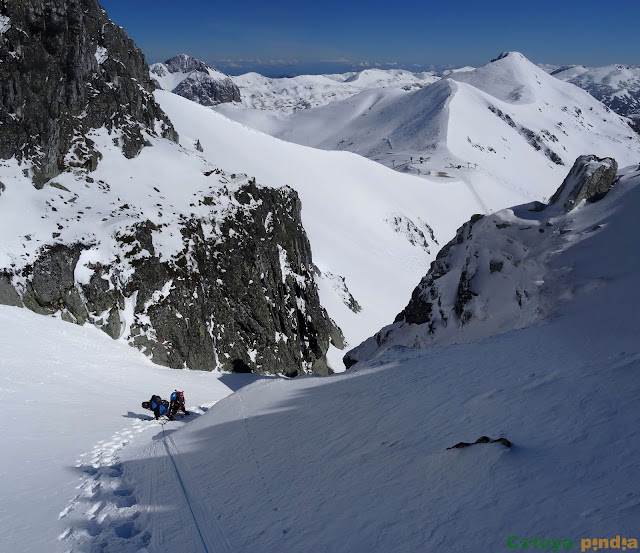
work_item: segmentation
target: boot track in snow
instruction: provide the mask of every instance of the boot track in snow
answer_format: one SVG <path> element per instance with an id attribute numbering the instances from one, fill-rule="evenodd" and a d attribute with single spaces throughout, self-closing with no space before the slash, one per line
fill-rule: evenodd
<path id="1" fill-rule="evenodd" d="M 77 488 L 79 492 L 59 514 L 59 518 L 69 520 L 69 526 L 57 537 L 61 541 L 69 542 L 71 553 L 92 553 L 97 550 L 103 553 L 143 553 L 172 550 L 175 546 L 185 553 L 231 553 L 231 548 L 216 519 L 196 492 L 188 487 L 189 470 L 180 460 L 180 455 L 170 432 L 165 432 L 165 424 L 170 421 L 159 420 L 162 430 L 144 451 L 140 458 L 121 460 L 121 450 L 132 441 L 136 435 L 157 427 L 154 420 L 137 419 L 130 428 L 119 431 L 108 441 L 100 441 L 90 453 L 80 455 L 74 466 L 84 474 Z M 209 405 L 191 411 L 195 414 L 204 414 Z"/>

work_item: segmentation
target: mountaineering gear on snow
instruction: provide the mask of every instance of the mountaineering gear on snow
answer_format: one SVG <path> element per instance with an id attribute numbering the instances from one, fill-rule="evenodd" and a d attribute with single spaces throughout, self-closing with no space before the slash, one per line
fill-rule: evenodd
<path id="1" fill-rule="evenodd" d="M 167 416 L 168 420 L 173 420 L 173 416 L 170 412 L 170 405 L 168 401 L 161 398 L 157 395 L 152 395 L 150 401 L 142 403 L 142 407 L 153 411 L 156 420 L 161 416 Z"/>

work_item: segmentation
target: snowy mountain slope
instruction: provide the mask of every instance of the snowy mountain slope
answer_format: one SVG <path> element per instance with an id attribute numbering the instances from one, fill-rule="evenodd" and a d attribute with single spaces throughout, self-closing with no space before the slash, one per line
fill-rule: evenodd
<path id="1" fill-rule="evenodd" d="M 449 78 L 422 89 L 400 95 L 391 90 L 363 93 L 341 102 L 295 114 L 270 124 L 269 132 L 287 140 L 325 149 L 343 149 L 355 152 L 405 172 L 436 175 L 446 173 L 477 185 L 482 189 L 492 186 L 516 187 L 539 198 L 550 193 L 545 183 L 560 179 L 566 170 L 562 165 L 568 165 L 586 150 L 601 156 L 614 156 L 624 164 L 634 162 L 640 154 L 640 140 L 624 121 L 577 87 L 559 82 L 514 51 L 475 71 L 456 73 Z M 343 124 L 324 125 L 325 120 Z"/>
<path id="2" fill-rule="evenodd" d="M 156 91 L 156 99 L 175 124 L 185 142 L 199 139 L 207 159 L 233 170 L 237 168 L 256 176 L 262 184 L 273 186 L 289 185 L 296 190 L 302 200 L 302 221 L 309 237 L 315 264 L 323 275 L 317 279 L 322 304 L 343 331 L 348 343 L 354 345 L 368 336 L 401 309 L 407 295 L 424 272 L 444 239 L 453 235 L 458 225 L 473 213 L 531 199 L 518 190 L 498 187 L 486 192 L 480 200 L 467 183 L 452 178 L 431 182 L 395 172 L 349 152 L 326 152 L 282 141 L 234 122 L 213 111 L 165 92 Z M 331 349 L 329 358 L 335 370 L 341 366 L 341 353 Z M 350 296 L 363 310 L 355 314 Z"/>
<path id="3" fill-rule="evenodd" d="M 347 354 L 344 361 L 349 365 L 374 357 L 391 346 L 431 347 L 478 340 L 496 334 L 524 327 L 554 315 L 560 305 L 578 295 L 593 292 L 607 285 L 609 277 L 597 276 L 602 271 L 594 271 L 590 277 L 563 260 L 575 250 L 589 249 L 596 236 L 608 226 L 610 220 L 640 180 L 640 166 L 636 165 L 616 176 L 617 166 L 615 160 L 584 156 L 577 160 L 562 186 L 550 199 L 549 205 L 534 203 L 503 210 L 485 217 L 475 216 L 459 230 L 456 237 L 439 252 L 437 259 L 413 293 L 410 302 L 393 323 Z"/>
<path id="4" fill-rule="evenodd" d="M 150 77 L 161 89 L 170 91 L 207 106 L 212 106 L 222 103 L 240 101 L 240 91 L 229 76 L 208 65 L 203 62 L 185 54 L 181 54 L 161 63 L 153 64 L 150 68 Z"/>
<path id="5" fill-rule="evenodd" d="M 604 282 L 595 290 L 589 287 L 557 307 L 556 316 L 537 325 L 475 343 L 419 351 L 396 347 L 377 359 L 335 377 L 262 381 L 220 401 L 243 375 L 221 375 L 156 368 L 143 356 L 91 327 L 81 328 L 15 308 L 0 307 L 2 389 L 11 414 L 1 424 L 3 438 L 14 445 L 11 456 L 3 455 L 2 542 L 19 551 L 165 551 L 179 544 L 184 552 L 215 551 L 391 551 L 446 550 L 463 553 L 482 543 L 488 550 L 502 550 L 510 537 L 571 540 L 575 550 L 586 537 L 634 537 L 640 520 L 640 506 L 629 486 L 637 471 L 640 350 L 637 339 L 640 297 L 637 285 L 638 258 L 627 253 L 637 249 L 636 216 L 640 201 L 640 174 L 636 170 L 599 202 L 573 211 L 583 226 L 602 224 L 556 256 L 555 267 L 571 266 L 575 280 Z M 185 389 L 189 405 L 204 404 L 191 419 L 161 427 L 144 421 L 138 402 L 152 393 L 164 394 L 176 387 Z M 510 439 L 512 448 L 496 443 L 446 450 L 460 441 L 471 442 L 483 435 Z M 43 375 L 42 366 L 55 366 L 56 371 Z M 73 443 L 59 437 L 73 431 Z"/>
<path id="6" fill-rule="evenodd" d="M 364 90 L 388 87 L 405 87 L 407 90 L 424 86 L 438 80 L 438 76 L 431 72 L 421 72 L 415 73 L 403 70 L 366 69 L 360 72 L 330 75 L 304 75 L 288 78 L 268 78 L 256 73 L 249 73 L 232 78 L 240 89 L 242 97 L 242 106 L 222 106 L 219 110 L 234 119 L 242 117 L 242 107 L 253 110 L 264 110 L 286 115 L 302 110 L 323 105 L 347 98 Z"/>
<path id="7" fill-rule="evenodd" d="M 146 443 L 161 430 L 159 425 L 148 420 L 154 415 L 139 406 L 154 393 L 166 397 L 175 389 L 183 389 L 189 408 L 195 408 L 194 418 L 238 387 L 256 378 L 252 376 L 166 369 L 153 364 L 144 355 L 90 326 L 81 327 L 14 307 L 0 306 L 0 387 L 3 397 L 3 416 L 0 422 L 0 434 L 6 446 L 0 464 L 3 492 L 0 496 L 0 551 L 61 553 L 69 549 L 69 542 L 56 540 L 75 519 L 85 520 L 86 524 L 74 530 L 89 539 L 101 524 L 124 529 L 132 500 L 130 489 L 119 475 L 114 459 L 125 445 L 141 438 Z M 183 423 L 169 423 L 174 429 Z"/>
<path id="8" fill-rule="evenodd" d="M 561 80 L 565 81 L 569 81 L 574 78 L 580 75 L 589 71 L 589 68 L 581 65 L 570 65 L 568 66 L 557 67 L 550 71 L 548 71 L 550 74 Z"/>
<path id="9" fill-rule="evenodd" d="M 588 285 L 557 307 L 556 316 L 539 324 L 474 343 L 422 350 L 397 347 L 341 376 L 255 383 L 218 403 L 213 409 L 182 429 L 145 448 L 125 450 L 119 464 L 134 484 L 143 513 L 136 521 L 137 532 L 150 532 L 150 552 L 162 550 L 164 543 L 188 543 L 188 550 L 284 552 L 311 551 L 361 552 L 470 551 L 477 549 L 500 551 L 536 537 L 540 549 L 587 549 L 586 540 L 620 537 L 637 547 L 640 504 L 632 487 L 638 468 L 640 344 L 637 339 L 640 290 L 637 285 L 639 257 L 628 253 L 637 249 L 637 213 L 640 206 L 640 171 L 629 172 L 602 201 L 573 210 L 575 239 L 551 261 L 553 268 L 572 267 L 572 280 Z M 511 448 L 499 443 L 481 443 L 458 449 L 447 449 L 460 442 L 474 442 L 482 435 L 511 441 Z M 175 493 L 171 514 L 159 509 Z M 584 232 L 597 223 L 603 226 L 596 232 Z M 557 281 L 556 294 L 567 288 Z"/>
<path id="10" fill-rule="evenodd" d="M 552 73 L 558 79 L 569 82 L 585 90 L 616 113 L 622 116 L 629 117 L 640 122 L 640 67 L 616 64 L 594 68 L 585 68 L 581 66 L 576 66 L 568 68 L 562 68 Z"/>

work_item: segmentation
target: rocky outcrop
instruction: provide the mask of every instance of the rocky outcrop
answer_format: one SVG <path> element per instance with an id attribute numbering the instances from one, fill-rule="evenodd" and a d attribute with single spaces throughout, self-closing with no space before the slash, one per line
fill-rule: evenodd
<path id="1" fill-rule="evenodd" d="M 143 55 L 121 27 L 114 25 L 96 0 L 3 0 L 0 6 L 0 158 L 15 158 L 25 162 L 25 170 L 37 187 L 66 169 L 78 167 L 93 171 L 101 158 L 88 134 L 91 129 L 107 127 L 127 158 L 135 157 L 147 141 L 144 134 L 160 135 L 177 141 L 177 136 L 170 122 L 150 94 L 153 89 Z"/>
<path id="2" fill-rule="evenodd" d="M 21 305 L 42 314 L 60 314 L 65 320 L 79 324 L 91 322 L 113 337 L 124 339 L 150 356 L 155 363 L 176 368 L 296 375 L 305 373 L 326 374 L 330 372 L 325 355 L 332 337 L 341 335 L 320 304 L 309 243 L 301 223 L 301 204 L 296 193 L 288 188 L 277 190 L 260 187 L 252 179 L 234 189 L 223 187 L 201 198 L 199 203 L 212 209 L 209 217 L 183 218 L 179 228 L 184 246 L 168 258 L 162 257 L 155 247 L 166 229 L 149 221 L 133 222 L 114 236 L 115 244 L 109 248 L 120 252 L 111 263 L 93 262 L 105 248 L 104 244 L 60 244 L 43 248 L 36 262 L 16 274 L 0 274 L 0 304 Z"/>
<path id="3" fill-rule="evenodd" d="M 173 91 L 174 93 L 205 106 L 213 106 L 222 103 L 237 102 L 241 101 L 240 92 L 237 86 L 229 79 L 220 80 L 214 79 L 205 74 L 196 73 L 190 75 L 181 82 Z"/>
<path id="4" fill-rule="evenodd" d="M 394 322 L 346 354 L 343 360 L 347 369 L 360 361 L 370 359 L 384 350 L 397 345 L 422 348 L 474 341 L 499 333 L 522 328 L 540 319 L 553 310 L 556 303 L 572 296 L 575 288 L 564 274 L 558 277 L 562 284 L 551 290 L 545 287 L 549 277 L 548 260 L 565 248 L 566 234 L 571 232 L 571 211 L 585 201 L 593 203 L 602 199 L 616 182 L 617 162 L 610 158 L 601 159 L 590 155 L 578 157 L 567 177 L 547 205 L 535 202 L 487 215 L 475 215 L 457 231 L 456 237 L 439 252 L 429 271 L 414 290 L 407 305 Z M 587 233 L 602 227 L 590 225 Z"/>
<path id="5" fill-rule="evenodd" d="M 583 201 L 594 202 L 603 198 L 614 185 L 618 168 L 617 162 L 611 158 L 599 158 L 593 155 L 585 155 L 578 158 L 561 186 L 549 200 L 550 205 L 560 203 L 567 212 L 572 210 Z"/>
<path id="6" fill-rule="evenodd" d="M 229 76 L 222 73 L 203 62 L 190 56 L 181 54 L 162 63 L 158 63 L 151 66 L 150 71 L 151 77 L 158 87 L 164 89 L 206 106 L 212 106 L 224 103 L 241 101 L 241 94 L 238 87 Z"/>

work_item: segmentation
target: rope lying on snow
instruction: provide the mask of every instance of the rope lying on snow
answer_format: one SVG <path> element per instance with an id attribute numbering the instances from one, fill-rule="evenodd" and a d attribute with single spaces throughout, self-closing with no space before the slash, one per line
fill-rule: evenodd
<path id="1" fill-rule="evenodd" d="M 166 439 L 165 433 L 164 424 L 162 424 L 162 435 L 163 433 L 162 441 L 164 445 L 168 455 L 171 460 L 177 475 L 179 482 L 188 505 L 195 525 L 199 536 L 203 546 L 206 553 L 210 553 L 208 549 L 203 536 L 196 517 L 190 500 L 174 459 L 167 444 Z"/>

